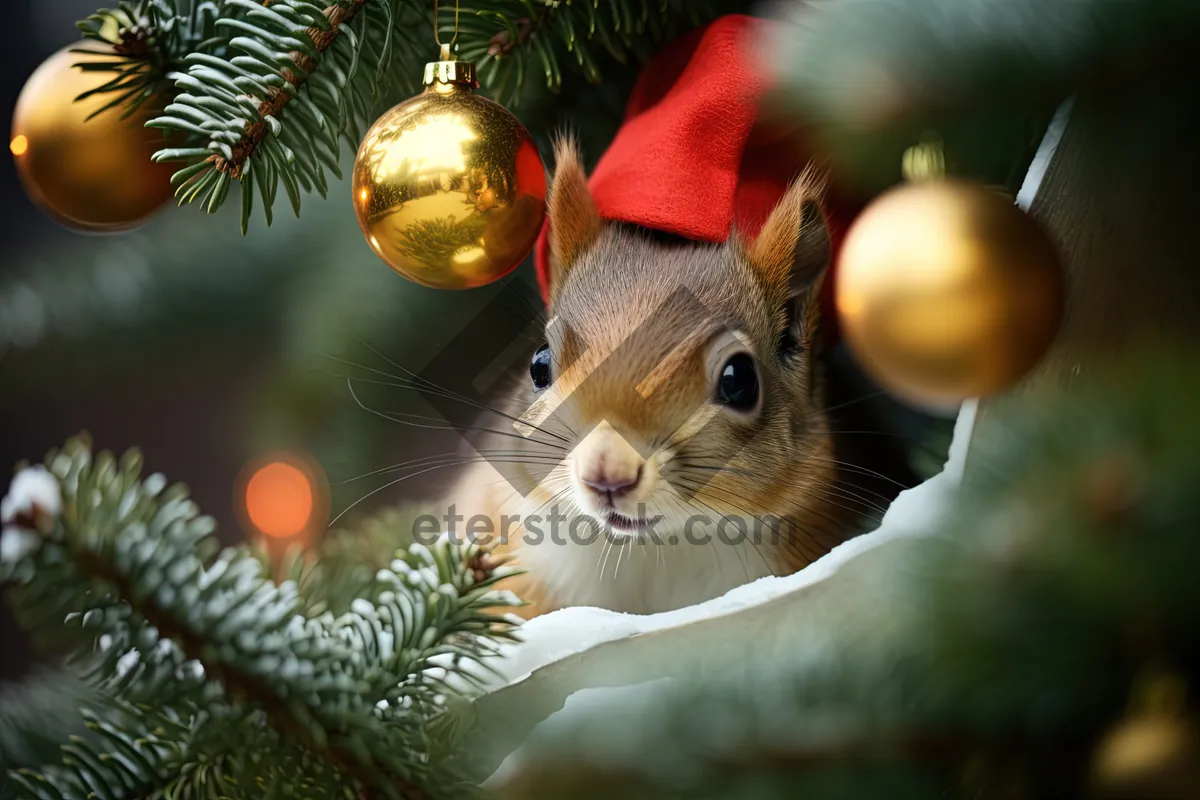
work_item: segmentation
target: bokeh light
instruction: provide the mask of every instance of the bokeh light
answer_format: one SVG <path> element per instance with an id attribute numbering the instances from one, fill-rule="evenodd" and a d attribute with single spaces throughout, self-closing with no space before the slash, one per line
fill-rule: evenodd
<path id="1" fill-rule="evenodd" d="M 240 502 L 247 522 L 253 531 L 272 538 L 292 538 L 313 530 L 324 523 L 321 517 L 323 485 L 317 469 L 305 458 L 292 454 L 271 456 L 252 463 L 245 472 L 241 483 Z"/>

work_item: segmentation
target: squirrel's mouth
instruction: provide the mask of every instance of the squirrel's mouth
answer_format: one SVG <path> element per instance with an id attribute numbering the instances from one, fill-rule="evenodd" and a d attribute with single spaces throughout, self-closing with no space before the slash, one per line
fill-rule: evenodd
<path id="1" fill-rule="evenodd" d="M 614 530 L 625 532 L 650 532 L 662 519 L 662 514 L 651 518 L 631 517 L 609 508 L 603 514 L 603 519 L 607 526 Z"/>

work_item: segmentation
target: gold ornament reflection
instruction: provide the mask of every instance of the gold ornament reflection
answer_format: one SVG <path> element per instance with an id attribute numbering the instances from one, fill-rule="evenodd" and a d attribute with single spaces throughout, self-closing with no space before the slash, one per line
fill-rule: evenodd
<path id="1" fill-rule="evenodd" d="M 545 217 L 545 172 L 533 141 L 519 121 L 503 107 L 474 93 L 474 69 L 461 62 L 438 62 L 428 69 L 426 92 L 391 109 L 374 124 L 359 148 L 353 175 L 353 197 L 357 216 L 369 246 L 394 270 L 417 283 L 434 288 L 459 289 L 483 286 L 511 272 L 531 252 Z"/>
<path id="2" fill-rule="evenodd" d="M 432 117 L 408 130 L 402 131 L 391 146 L 385 150 L 374 171 L 373 177 L 376 182 L 387 179 L 410 179 L 420 172 L 444 171 L 449 172 L 462 172 L 466 167 L 462 144 L 477 139 L 475 135 L 457 115 L 441 117 Z"/>

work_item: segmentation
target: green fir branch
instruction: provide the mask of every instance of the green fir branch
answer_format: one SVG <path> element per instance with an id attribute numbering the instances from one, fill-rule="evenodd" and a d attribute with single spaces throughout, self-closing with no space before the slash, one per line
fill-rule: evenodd
<path id="1" fill-rule="evenodd" d="M 330 530 L 314 548 L 289 550 L 273 567 L 277 573 L 298 584 L 306 615 L 313 615 L 330 611 L 338 615 L 349 611 L 355 599 L 368 595 L 374 585 L 380 570 L 388 568 L 397 551 L 406 550 L 412 546 L 415 519 L 426 510 L 421 507 L 407 508 L 385 508 L 352 529 Z M 257 553 L 265 568 L 273 568 L 268 548 L 262 546 Z"/>
<path id="2" fill-rule="evenodd" d="M 433 748 L 426 724 L 440 713 L 443 696 L 475 687 L 500 642 L 514 639 L 513 620 L 495 613 L 517 599 L 492 587 L 512 572 L 475 546 L 443 542 L 429 549 L 415 544 L 381 571 L 345 614 L 305 613 L 298 585 L 266 578 L 261 562 L 244 547 L 217 550 L 211 519 L 200 516 L 181 485 L 171 486 L 158 474 L 142 478 L 139 454 L 93 456 L 85 441 L 74 440 L 48 457 L 41 481 L 51 480 L 61 494 L 61 510 L 35 507 L 17 513 L 5 533 L 7 554 L 1 575 L 25 624 L 56 630 L 74 643 L 75 654 L 88 666 L 87 680 L 133 715 L 134 722 L 115 726 L 102 742 L 71 741 L 60 767 L 40 773 L 21 771 L 13 778 L 29 797 L 165 797 L 200 768 L 220 769 L 238 789 L 231 797 L 263 797 L 265 788 L 277 791 L 284 776 L 306 796 L 339 796 L 422 797 L 427 790 L 452 791 L 457 782 L 428 757 Z M 244 730 L 258 731 L 266 749 L 247 763 Z M 95 717 L 92 730 L 105 734 L 104 719 Z"/>
<path id="3" fill-rule="evenodd" d="M 753 4 L 736 0 L 633 0 L 557 2 L 553 0 L 504 0 L 461 9 L 459 22 L 458 57 L 478 64 L 482 86 L 501 104 L 519 104 L 528 78 L 536 75 L 538 87 L 554 92 L 561 91 L 565 77 L 573 70 L 595 85 L 605 79 L 612 65 L 646 60 L 656 47 L 689 28 L 708 22 L 724 13 L 746 11 Z M 452 15 L 445 15 L 439 25 L 443 41 L 454 33 Z"/>
<path id="4" fill-rule="evenodd" d="M 127 114 L 150 99 L 168 101 L 162 113 L 148 124 L 177 134 L 154 159 L 182 163 L 173 180 L 180 203 L 200 202 L 209 214 L 223 205 L 234 183 L 240 183 L 243 233 L 257 203 L 269 225 L 280 186 L 297 216 L 303 193 L 327 194 L 330 174 L 339 177 L 343 140 L 353 150 L 385 98 L 415 91 L 421 64 L 435 57 L 430 8 L 424 0 L 335 0 L 329 5 L 303 0 L 221 0 L 140 0 L 97 13 L 79 24 L 86 37 L 113 46 L 115 55 L 87 68 L 111 72 L 113 77 L 93 92 L 113 95 L 106 107 L 121 106 Z M 485 90 L 505 104 L 528 98 L 527 77 L 543 91 L 559 92 L 569 71 L 599 84 L 608 64 L 648 58 L 654 45 L 719 14 L 748 8 L 746 0 L 637 0 L 558 2 L 526 0 L 496 0 L 458 13 L 457 56 L 479 62 Z M 443 14 L 439 25 L 444 39 L 454 36 L 454 14 Z"/>
<path id="5" fill-rule="evenodd" d="M 85 39 L 106 46 L 104 59 L 96 59 L 94 46 L 73 51 L 93 56 L 77 66 L 85 71 L 112 74 L 111 78 L 101 85 L 80 95 L 77 100 L 100 94 L 114 95 L 110 101 L 89 115 L 89 119 L 112 108 L 121 107 L 126 118 L 148 101 L 166 102 L 173 94 L 169 74 L 179 69 L 189 53 L 218 51 L 222 42 L 215 36 L 215 22 L 219 14 L 219 4 L 214 0 L 138 0 L 119 4 L 116 8 L 100 10 L 76 24 Z"/>
<path id="6" fill-rule="evenodd" d="M 57 758 L 59 749 L 70 737 L 85 734 L 87 730 L 81 709 L 97 700 L 97 692 L 82 681 L 76 671 L 55 666 L 38 668 L 33 673 L 20 679 L 0 684 L 0 798 L 8 799 L 12 794 L 5 774 L 11 770 L 36 767 Z"/>
<path id="7" fill-rule="evenodd" d="M 191 144 L 158 152 L 157 161 L 181 161 L 188 164 L 173 176 L 180 202 L 201 201 L 210 214 L 223 203 L 233 182 L 242 182 L 242 224 L 245 231 L 257 193 L 269 224 L 280 183 L 298 216 L 302 192 L 327 193 L 327 171 L 341 178 L 339 159 L 342 137 L 356 144 L 371 119 L 382 91 L 390 85 L 398 31 L 411 23 L 404 17 L 409 7 L 399 0 L 340 0 L 327 7 L 305 0 L 278 0 L 268 6 L 251 0 L 226 0 L 216 28 L 229 38 L 226 57 L 196 52 L 184 58 L 188 71 L 175 73 L 177 97 L 151 125 L 197 137 Z"/>

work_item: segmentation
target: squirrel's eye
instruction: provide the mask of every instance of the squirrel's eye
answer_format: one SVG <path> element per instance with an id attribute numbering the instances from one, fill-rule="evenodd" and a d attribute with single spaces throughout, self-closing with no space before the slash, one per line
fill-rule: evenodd
<path id="1" fill-rule="evenodd" d="M 716 401 L 737 411 L 750 412 L 757 406 L 759 395 L 759 383 L 753 358 L 748 353 L 737 353 L 729 358 L 723 367 L 717 383 Z"/>
<path id="2" fill-rule="evenodd" d="M 530 374 L 534 388 L 539 391 L 548 387 L 551 382 L 551 359 L 550 350 L 548 344 L 542 344 L 533 355 L 530 367 Z"/>

